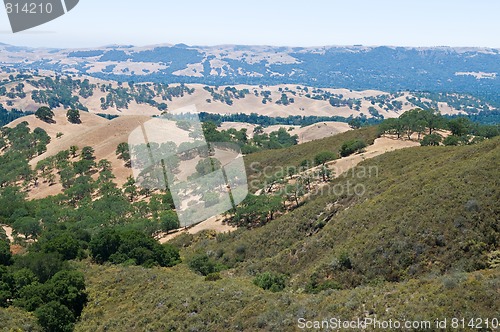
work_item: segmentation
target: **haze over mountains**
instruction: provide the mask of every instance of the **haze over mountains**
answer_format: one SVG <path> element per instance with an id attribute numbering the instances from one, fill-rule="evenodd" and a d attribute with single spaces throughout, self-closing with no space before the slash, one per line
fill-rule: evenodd
<path id="1" fill-rule="evenodd" d="M 59 72 L 85 74 L 96 77 L 124 81 L 147 81 L 168 83 L 179 82 L 214 85 L 245 84 L 259 85 L 300 84 L 318 87 L 344 88 L 358 90 L 373 89 L 392 92 L 401 90 L 469 93 L 496 103 L 500 102 L 496 92 L 500 87 L 500 50 L 487 48 L 458 48 L 444 47 L 422 48 L 394 47 L 340 46 L 317 47 L 313 48 L 227 45 L 223 46 L 188 46 L 183 44 L 140 47 L 126 46 L 113 46 L 90 49 L 50 49 L 19 47 L 1 44 L 0 49 L 0 63 L 20 68 L 53 70 Z"/>

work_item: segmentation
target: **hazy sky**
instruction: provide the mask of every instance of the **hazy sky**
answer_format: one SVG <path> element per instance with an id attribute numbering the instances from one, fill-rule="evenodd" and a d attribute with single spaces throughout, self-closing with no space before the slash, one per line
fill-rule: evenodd
<path id="1" fill-rule="evenodd" d="M 480 46 L 500 48 L 500 0 L 301 0 L 256 0 L 252 1 L 224 0 L 143 0 L 137 1 L 125 0 L 80 0 L 79 5 L 63 17 L 27 32 L 12 34 L 5 11 L 0 9 L 0 42 L 16 45 L 57 47 L 89 47 L 116 44 L 146 45 L 164 43 L 183 43 L 191 45 L 247 44 L 295 46 L 350 45 L 357 44 L 372 45 L 423 46 Z"/>

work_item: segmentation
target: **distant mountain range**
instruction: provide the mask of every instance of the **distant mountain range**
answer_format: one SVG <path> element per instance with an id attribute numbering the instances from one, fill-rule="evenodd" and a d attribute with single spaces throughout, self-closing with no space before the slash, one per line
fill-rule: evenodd
<path id="1" fill-rule="evenodd" d="M 20 47 L 0 44 L 0 64 L 23 68 L 89 75 L 100 78 L 122 81 L 177 83 L 198 83 L 210 85 L 246 84 L 259 85 L 298 84 L 319 87 L 344 88 L 359 90 L 374 89 L 392 92 L 404 90 L 416 91 L 468 93 L 484 99 L 495 105 L 500 106 L 499 90 L 500 86 L 500 50 L 485 48 L 461 48 L 439 47 L 431 48 L 339 46 L 306 48 L 296 47 L 247 46 L 228 45 L 216 46 L 161 45 L 145 47 L 123 46 L 113 46 L 90 49 L 52 49 Z"/>

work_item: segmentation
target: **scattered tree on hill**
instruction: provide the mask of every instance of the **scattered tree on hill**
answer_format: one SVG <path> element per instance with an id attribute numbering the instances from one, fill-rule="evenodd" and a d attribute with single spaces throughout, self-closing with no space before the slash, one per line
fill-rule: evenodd
<path id="1" fill-rule="evenodd" d="M 80 111 L 78 110 L 71 109 L 67 111 L 67 118 L 70 123 L 77 124 L 81 123 L 80 115 Z"/>
<path id="2" fill-rule="evenodd" d="M 459 137 L 458 137 L 454 135 L 450 135 L 443 140 L 443 144 L 446 146 L 455 146 L 459 145 L 460 141 Z"/>
<path id="3" fill-rule="evenodd" d="M 411 137 L 413 133 L 417 131 L 417 125 L 419 121 L 423 121 L 423 117 L 421 116 L 420 111 L 419 109 L 414 109 L 406 112 L 402 114 L 399 118 L 400 124 L 403 128 L 403 132 L 407 135 L 408 140 L 411 140 Z"/>
<path id="4" fill-rule="evenodd" d="M 246 199 L 237 207 L 233 219 L 236 224 L 241 225 L 263 224 L 269 221 L 274 220 L 276 212 L 282 211 L 283 207 L 281 197 L 276 195 L 248 195 Z"/>
<path id="5" fill-rule="evenodd" d="M 432 109 L 429 109 L 421 111 L 423 121 L 424 121 L 426 126 L 429 130 L 429 135 L 433 134 L 433 130 L 437 129 L 442 121 L 442 118 L 440 114 L 436 110 Z"/>
<path id="6" fill-rule="evenodd" d="M 116 150 L 116 154 L 118 157 L 118 159 L 122 159 L 123 160 L 126 162 L 126 166 L 129 167 L 131 166 L 131 157 L 128 143 L 124 142 L 123 142 L 118 145 Z"/>
<path id="7" fill-rule="evenodd" d="M 362 150 L 363 149 L 367 146 L 366 142 L 360 139 L 354 139 L 356 140 L 351 140 L 343 143 L 341 147 L 340 154 L 342 157 L 345 157 Z"/>
<path id="8" fill-rule="evenodd" d="M 135 179 L 131 176 L 130 175 L 127 179 L 126 183 L 123 185 L 124 191 L 125 194 L 128 195 L 130 202 L 133 202 L 135 199 L 137 195 L 137 188 Z"/>
<path id="9" fill-rule="evenodd" d="M 443 126 L 443 119 L 439 113 L 432 109 L 423 110 L 421 109 L 412 109 L 401 115 L 400 118 L 393 118 L 385 120 L 380 126 L 380 132 L 383 133 L 396 134 L 399 139 L 401 135 L 405 134 L 410 140 L 413 133 L 417 132 L 420 140 L 421 135 L 427 127 L 431 135 L 434 130 Z"/>
<path id="10" fill-rule="evenodd" d="M 45 178 L 49 185 L 50 186 L 51 186 L 55 185 L 56 181 L 56 176 L 52 173 L 48 173 Z"/>
<path id="11" fill-rule="evenodd" d="M 421 142 L 421 146 L 439 146 L 442 140 L 442 136 L 436 133 L 432 133 L 434 134 L 426 135 Z"/>
<path id="12" fill-rule="evenodd" d="M 82 148 L 81 156 L 82 160 L 92 160 L 96 157 L 94 157 L 94 152 L 95 152 L 93 148 L 89 146 L 85 146 L 87 147 Z"/>
<path id="13" fill-rule="evenodd" d="M 453 135 L 457 137 L 465 136 L 469 133 L 471 125 L 470 121 L 466 118 L 462 117 L 457 117 L 459 118 L 455 118 L 448 121 L 448 127 Z"/>
<path id="14" fill-rule="evenodd" d="M 334 153 L 330 151 L 323 151 L 315 156 L 314 159 L 315 165 L 323 165 L 327 162 L 333 160 L 335 160 L 337 157 L 338 156 Z"/>
<path id="15" fill-rule="evenodd" d="M 24 235 L 26 239 L 30 237 L 34 239 L 38 237 L 42 230 L 41 226 L 39 221 L 31 217 L 27 217 L 18 218 L 13 224 L 14 231 L 18 234 L 22 234 Z"/>
<path id="16" fill-rule="evenodd" d="M 214 192 L 205 192 L 202 197 L 203 202 L 204 200 L 205 207 L 207 207 L 207 208 L 215 205 L 219 203 L 220 201 L 220 196 L 218 193 Z"/>
<path id="17" fill-rule="evenodd" d="M 330 181 L 331 177 L 332 177 L 332 173 L 330 169 L 325 165 L 322 165 L 320 169 L 320 175 L 322 178 L 323 182 L 327 182 Z"/>
<path id="18" fill-rule="evenodd" d="M 350 120 L 349 119 L 348 125 L 353 129 L 357 129 L 361 128 L 362 123 L 360 119 L 358 118 L 354 118 Z"/>
<path id="19" fill-rule="evenodd" d="M 102 172 L 111 171 L 112 169 L 112 167 L 111 162 L 106 159 L 103 159 L 98 162 L 97 166 L 100 170 Z"/>
<path id="20" fill-rule="evenodd" d="M 49 108 L 44 106 L 39 108 L 38 108 L 36 112 L 35 111 L 35 116 L 39 119 L 45 122 L 49 123 L 53 123 L 54 121 L 53 119 L 54 115 L 53 111 Z"/>
<path id="21" fill-rule="evenodd" d="M 178 120 L 180 121 L 176 121 L 176 126 L 181 129 L 185 131 L 189 131 L 190 130 L 192 126 L 190 122 L 186 120 Z"/>
<path id="22" fill-rule="evenodd" d="M 390 134 L 397 135 L 398 140 L 399 139 L 403 133 L 404 127 L 403 122 L 398 118 L 392 118 L 385 120 L 379 127 L 380 133 L 386 133 Z"/>
<path id="23" fill-rule="evenodd" d="M 299 179 L 301 178 L 297 179 L 296 183 L 288 185 L 284 188 L 285 194 L 287 197 L 289 201 L 291 201 L 295 202 L 297 208 L 298 207 L 300 206 L 300 199 L 305 193 L 304 183 Z"/>
<path id="24" fill-rule="evenodd" d="M 203 176 L 212 173 L 217 170 L 221 168 L 222 166 L 221 162 L 218 159 L 214 158 L 207 158 L 200 160 L 196 166 L 196 171 L 197 171 L 199 175 Z"/>
<path id="25" fill-rule="evenodd" d="M 69 148 L 70 154 L 71 154 L 73 158 L 75 158 L 77 154 L 76 154 L 79 149 L 77 146 L 74 145 Z"/>
<path id="26" fill-rule="evenodd" d="M 163 231 L 167 233 L 172 230 L 178 229 L 180 226 L 179 220 L 177 214 L 172 210 L 167 210 L 161 213 L 160 214 L 160 220 L 162 232 Z"/>

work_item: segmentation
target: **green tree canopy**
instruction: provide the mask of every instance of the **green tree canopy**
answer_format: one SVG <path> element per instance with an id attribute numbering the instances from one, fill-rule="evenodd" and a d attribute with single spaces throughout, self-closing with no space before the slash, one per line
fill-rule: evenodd
<path id="1" fill-rule="evenodd" d="M 80 115 L 80 111 L 79 110 L 71 109 L 67 111 L 67 118 L 70 123 L 77 124 L 81 123 Z"/>
<path id="2" fill-rule="evenodd" d="M 314 161 L 315 165 L 322 165 L 329 161 L 337 159 L 337 155 L 333 152 L 329 151 L 324 151 L 319 153 L 314 157 Z"/>
<path id="3" fill-rule="evenodd" d="M 421 142 L 421 145 L 424 146 L 437 146 L 441 143 L 442 139 L 442 136 L 436 133 L 432 133 L 434 134 L 426 135 Z"/>
<path id="4" fill-rule="evenodd" d="M 200 160 L 196 166 L 196 171 L 202 176 L 209 174 L 221 168 L 222 166 L 221 162 L 217 159 L 213 158 L 206 158 L 201 160 Z"/>
<path id="5" fill-rule="evenodd" d="M 50 123 L 54 122 L 53 117 L 54 117 L 54 113 L 53 112 L 50 108 L 44 106 L 39 108 L 38 108 L 36 112 L 35 111 L 35 116 L 39 119 L 45 122 Z"/>
<path id="6" fill-rule="evenodd" d="M 37 238 L 37 236 L 41 233 L 42 229 L 42 228 L 39 221 L 34 218 L 26 216 L 18 219 L 13 224 L 14 231 L 18 234 L 23 234 L 26 238 L 30 237 L 33 238 Z"/>

